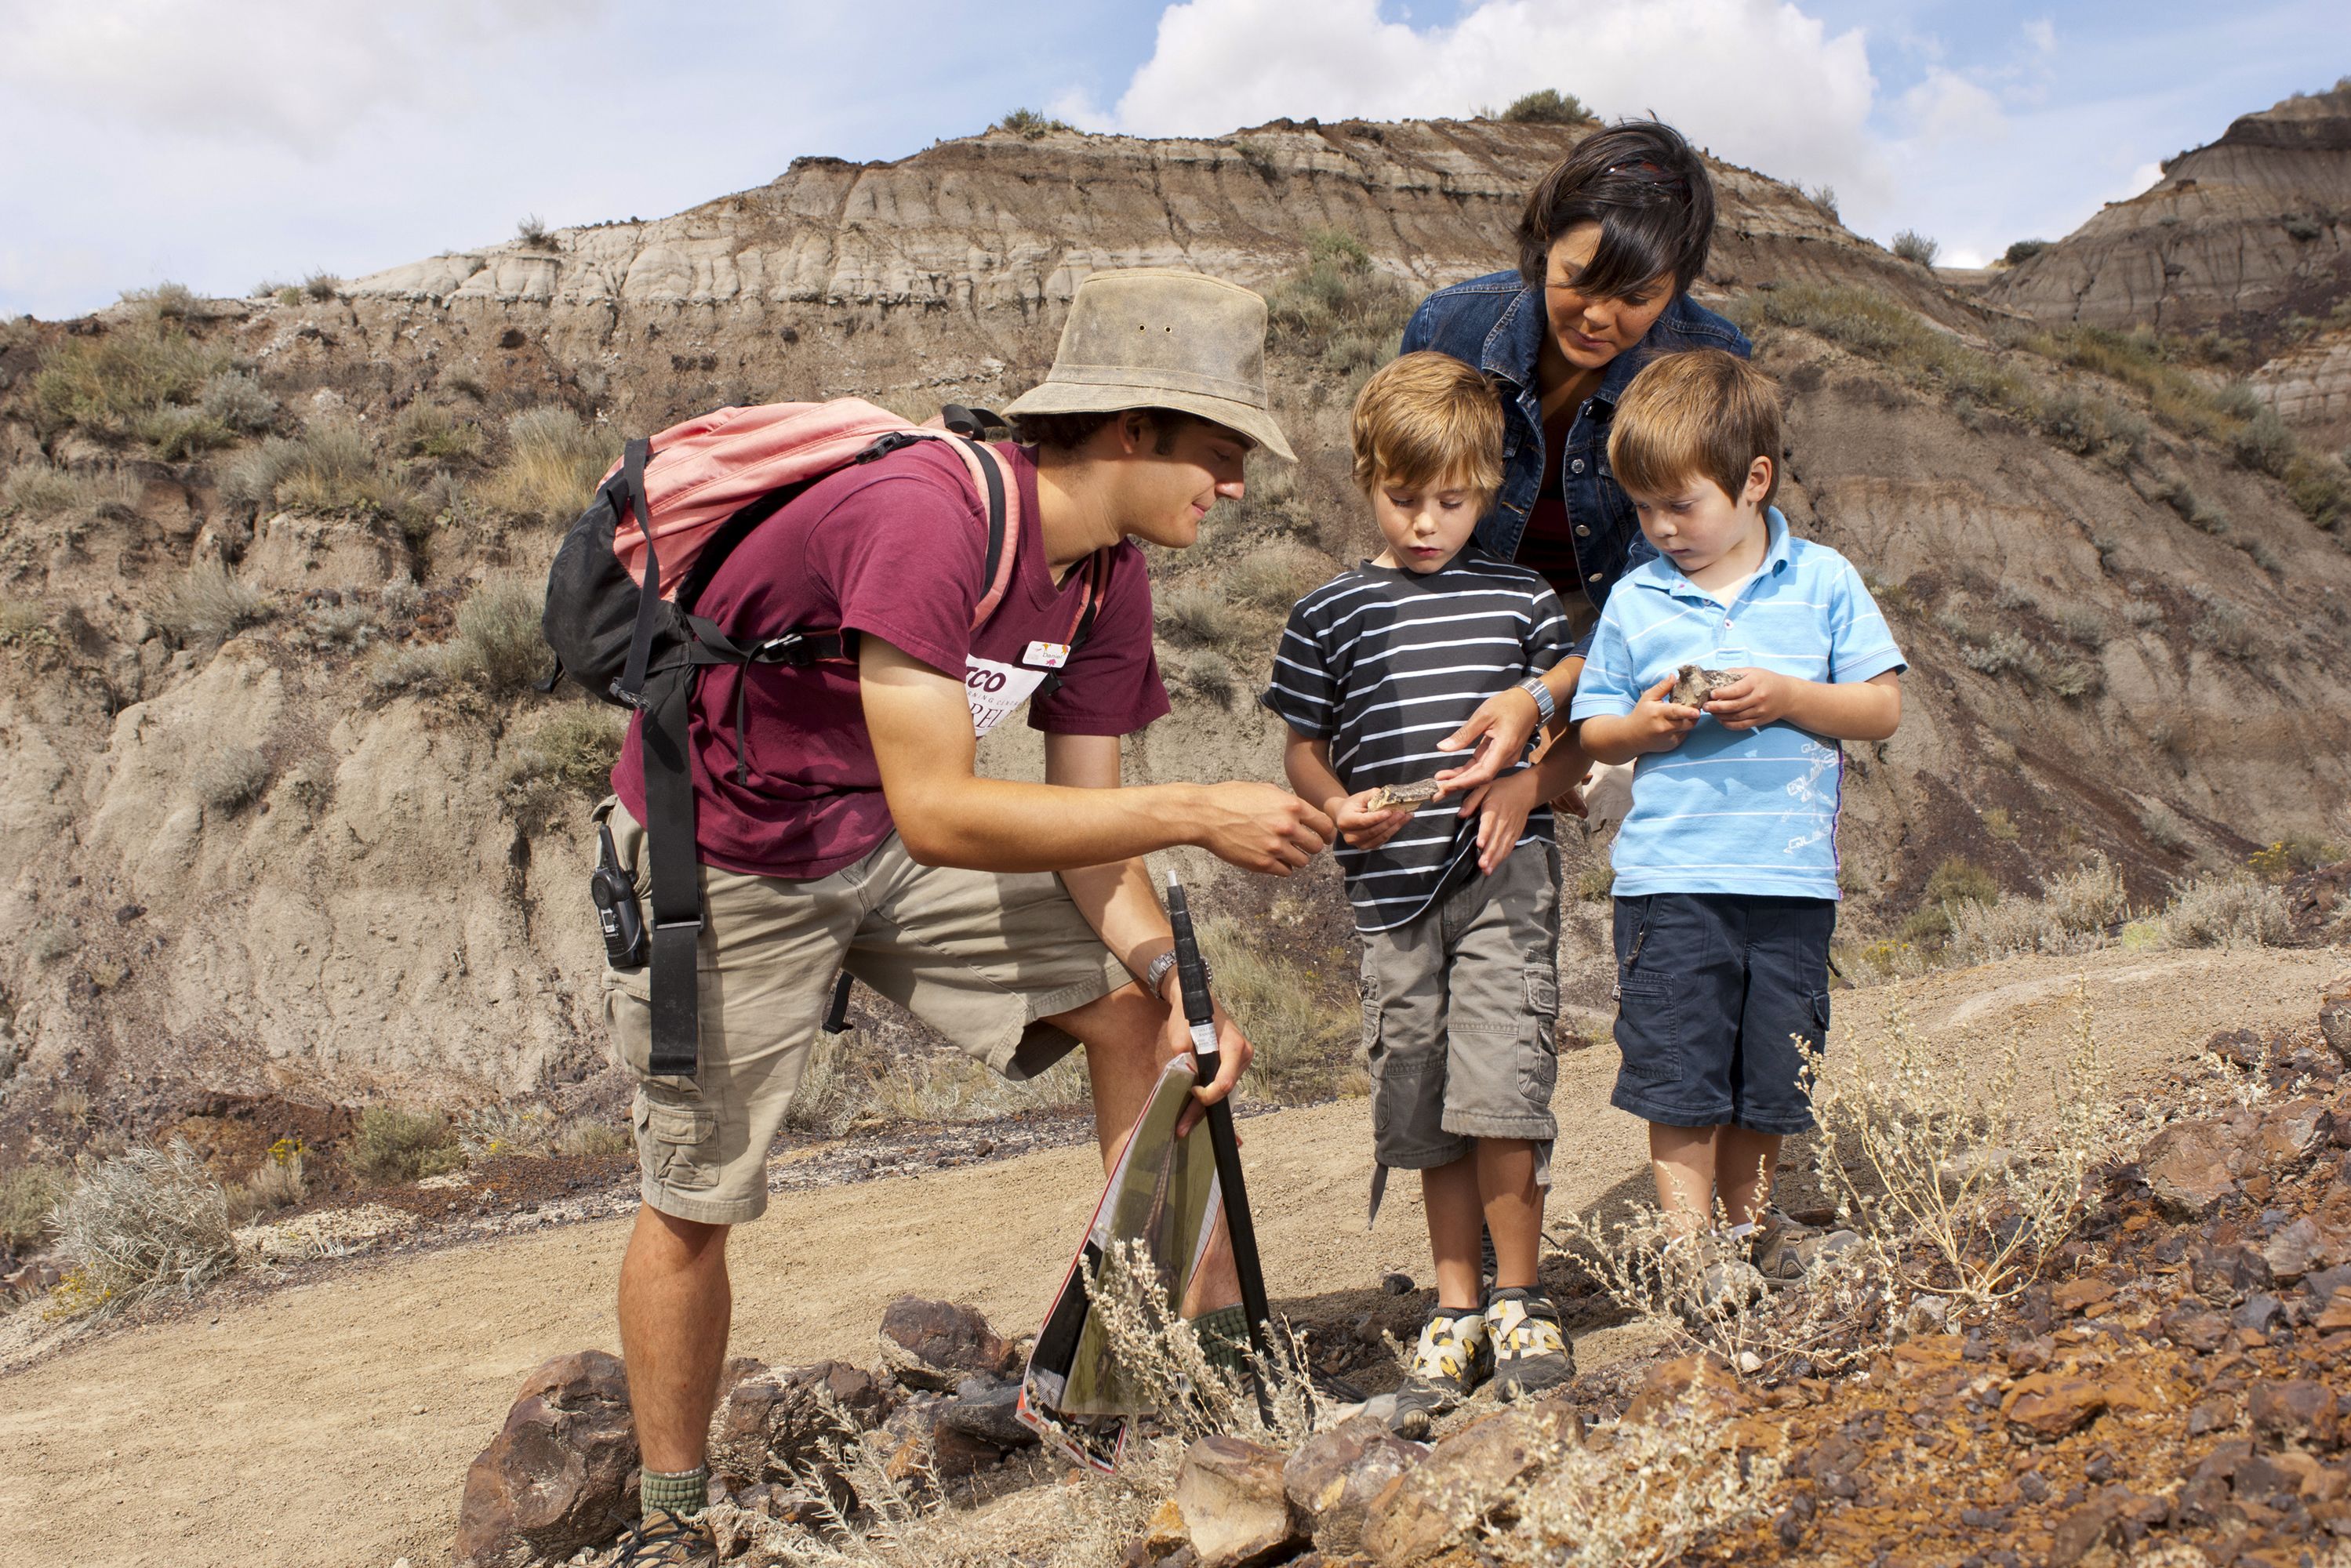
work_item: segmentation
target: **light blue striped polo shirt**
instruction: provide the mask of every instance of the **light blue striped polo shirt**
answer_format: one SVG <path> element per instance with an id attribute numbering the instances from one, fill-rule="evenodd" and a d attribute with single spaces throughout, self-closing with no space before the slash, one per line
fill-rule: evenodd
<path id="1" fill-rule="evenodd" d="M 1708 715 L 1673 750 L 1644 755 L 1636 762 L 1631 807 L 1612 849 L 1616 897 L 1667 893 L 1712 893 L 1837 899 L 1835 833 L 1843 757 L 1839 746 L 1782 721 L 1750 731 L 1731 731 Z M 1662 557 L 1629 570 L 1609 595 L 1570 710 L 1573 719 L 1630 714 L 1644 692 L 1687 663 L 1711 668 L 1757 667 L 1820 683 L 1854 684 L 1906 665 L 1889 629 L 1855 569 L 1834 549 L 1792 536 L 1778 508 L 1768 509 L 1770 541 L 1764 561 L 1727 607 Z"/>

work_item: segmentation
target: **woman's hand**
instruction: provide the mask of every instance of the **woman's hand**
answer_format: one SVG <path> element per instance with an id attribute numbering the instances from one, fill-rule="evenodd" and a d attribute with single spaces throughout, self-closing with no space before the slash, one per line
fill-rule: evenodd
<path id="1" fill-rule="evenodd" d="M 1465 724 L 1436 745 L 1438 751 L 1454 751 L 1475 747 L 1468 764 L 1461 768 L 1439 771 L 1435 777 L 1455 789 L 1471 789 L 1491 782 L 1501 769 L 1522 756 L 1541 719 L 1535 698 L 1515 685 L 1486 699 Z"/>
<path id="2" fill-rule="evenodd" d="M 1330 813 L 1338 831 L 1350 846 L 1361 850 L 1375 849 L 1386 842 L 1414 817 L 1416 808 L 1408 805 L 1395 806 L 1374 811 L 1368 804 L 1377 789 L 1365 789 L 1334 803 Z"/>

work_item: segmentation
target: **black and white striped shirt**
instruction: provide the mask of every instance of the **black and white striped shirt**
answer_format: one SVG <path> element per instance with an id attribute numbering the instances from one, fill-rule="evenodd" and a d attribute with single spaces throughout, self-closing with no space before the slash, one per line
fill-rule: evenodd
<path id="1" fill-rule="evenodd" d="M 1362 563 L 1305 596 L 1290 615 L 1261 702 L 1300 735 L 1327 741 L 1332 770 L 1351 793 L 1384 785 L 1414 782 L 1466 761 L 1466 754 L 1437 751 L 1435 744 L 1467 720 L 1484 700 L 1532 673 L 1546 671 L 1569 652 L 1571 638 L 1563 608 L 1541 574 L 1469 548 L 1427 575 Z M 1389 930 L 1415 919 L 1474 870 L 1478 818 L 1459 818 L 1457 797 L 1424 806 L 1395 837 L 1374 851 L 1336 846 L 1359 932 Z M 1552 838 L 1552 813 L 1541 807 L 1529 819 L 1520 844 Z"/>

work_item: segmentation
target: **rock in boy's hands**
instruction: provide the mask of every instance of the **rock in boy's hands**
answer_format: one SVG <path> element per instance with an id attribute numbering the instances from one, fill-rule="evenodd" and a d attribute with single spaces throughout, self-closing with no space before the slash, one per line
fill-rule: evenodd
<path id="1" fill-rule="evenodd" d="M 1338 831 L 1353 848 L 1370 851 L 1384 843 L 1411 821 L 1416 809 L 1414 805 L 1399 805 L 1382 810 L 1372 810 L 1368 803 L 1378 789 L 1367 789 L 1343 799 L 1332 810 L 1332 816 Z"/>
<path id="2" fill-rule="evenodd" d="M 1642 753 L 1673 750 L 1703 716 L 1699 708 L 1670 701 L 1676 676 L 1668 675 L 1645 692 L 1625 722 L 1630 726 L 1635 745 Z"/>
<path id="3" fill-rule="evenodd" d="M 1717 689 L 1703 708 L 1730 730 L 1750 730 L 1786 717 L 1794 706 L 1799 683 L 1786 675 L 1767 670 L 1749 668 L 1734 672 L 1740 678 Z"/>

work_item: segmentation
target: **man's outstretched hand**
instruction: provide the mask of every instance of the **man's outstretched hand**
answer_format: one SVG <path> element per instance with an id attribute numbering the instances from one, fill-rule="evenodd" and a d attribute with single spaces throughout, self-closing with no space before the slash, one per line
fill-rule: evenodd
<path id="1" fill-rule="evenodd" d="M 1284 876 L 1301 867 L 1329 844 L 1335 830 L 1330 816 L 1287 789 L 1267 783 L 1233 781 L 1206 787 L 1200 791 L 1199 825 L 1190 841 L 1230 863 L 1252 872 Z"/>

